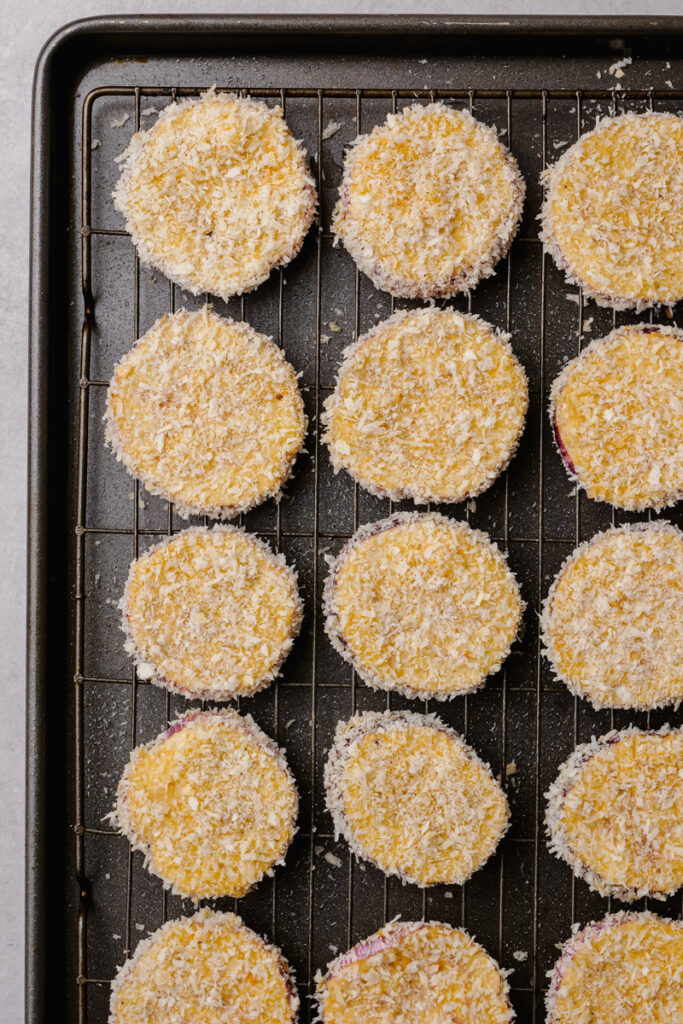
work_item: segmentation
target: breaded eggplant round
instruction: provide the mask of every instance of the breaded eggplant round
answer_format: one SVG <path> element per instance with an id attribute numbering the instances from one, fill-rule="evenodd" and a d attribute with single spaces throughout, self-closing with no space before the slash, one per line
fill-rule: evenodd
<path id="1" fill-rule="evenodd" d="M 474 690 L 502 665 L 518 632 L 524 606 L 517 583 L 502 553 L 486 534 L 435 513 L 399 513 L 359 529 L 333 562 L 323 593 L 327 633 L 335 649 L 350 663 L 368 685 L 416 697 L 445 700 Z"/>
<path id="2" fill-rule="evenodd" d="M 673 114 L 648 112 L 602 119 L 563 154 L 556 164 L 543 173 L 546 193 L 542 211 L 542 241 L 560 270 L 564 271 L 569 282 L 578 285 L 600 305 L 621 309 L 634 308 L 638 311 L 659 304 L 671 305 L 683 298 L 683 263 L 680 258 L 680 240 L 683 230 L 683 119 Z"/>
<path id="3" fill-rule="evenodd" d="M 118 787 L 114 819 L 134 847 L 144 853 L 146 866 L 178 895 L 191 898 L 242 897 L 277 864 L 281 864 L 295 831 L 298 803 L 296 786 L 282 751 L 252 720 L 230 709 L 188 712 L 152 741 L 133 750 Z"/>
<path id="4" fill-rule="evenodd" d="M 476 120 L 467 110 L 454 110 L 441 103 L 407 106 L 400 114 L 389 114 L 384 124 L 357 138 L 347 152 L 339 198 L 331 220 L 334 233 L 375 286 L 397 296 L 417 298 L 446 297 L 474 288 L 481 279 L 492 275 L 497 262 L 506 254 L 519 225 L 525 189 L 515 158 L 499 140 L 495 129 Z"/>
<path id="5" fill-rule="evenodd" d="M 545 651 L 557 676 L 575 694 L 589 699 L 596 708 L 606 707 L 650 710 L 683 698 L 683 620 L 680 613 L 683 590 L 683 533 L 665 520 L 608 529 L 577 548 L 564 563 L 544 603 L 541 622 Z"/>
<path id="6" fill-rule="evenodd" d="M 270 108 L 263 102 L 210 90 L 197 99 L 189 99 L 169 104 L 149 130 L 136 133 L 119 160 L 123 162 L 121 175 L 113 195 L 115 207 L 122 213 L 141 261 L 162 271 L 172 281 L 195 295 L 207 292 L 225 299 L 252 290 L 266 280 L 274 267 L 287 265 L 298 253 L 315 214 L 317 199 L 304 148 L 293 137 L 279 107 Z"/>
<path id="7" fill-rule="evenodd" d="M 384 872 L 423 887 L 439 883 L 462 884 L 491 857 L 508 826 L 509 810 L 506 797 L 490 770 L 458 734 L 434 716 L 404 712 L 368 712 L 339 723 L 325 769 L 326 802 L 332 816 L 336 834 L 344 836 L 355 855 L 372 861 Z"/>
<path id="8" fill-rule="evenodd" d="M 594 341 L 564 368 L 553 384 L 550 406 L 550 416 L 557 445 L 569 474 L 586 492 L 589 498 L 607 502 L 626 510 L 660 509 L 678 502 L 683 496 L 683 447 L 680 440 L 683 406 L 683 330 L 640 324 L 618 328 L 605 338 Z"/>
<path id="9" fill-rule="evenodd" d="M 472 1024 L 508 1024 L 514 1016 L 509 999 L 509 989 L 504 973 L 486 951 L 464 931 L 439 922 L 391 922 L 349 950 L 329 965 L 325 976 L 318 979 L 317 994 L 321 1024 L 356 1024 L 359 1020 L 373 1024 L 397 1024 L 401 1022 L 416 1022 Z"/>
<path id="10" fill-rule="evenodd" d="M 291 969 L 278 949 L 268 944 L 233 914 L 202 909 L 193 916 L 170 921 L 138 945 L 134 955 L 120 969 L 112 985 L 109 1024 L 255 1024 L 297 1024 L 299 1001 Z"/>
<path id="11" fill-rule="evenodd" d="M 606 917 L 575 932 L 565 944 L 553 970 L 549 974 L 550 982 L 546 997 L 547 1024 L 633 1024 L 646 1021 L 650 1024 L 672 1024 L 683 1020 L 683 922 L 667 920 L 650 913 L 622 913 Z"/>
<path id="12" fill-rule="evenodd" d="M 251 695 L 276 678 L 302 622 L 302 605 L 295 572 L 261 540 L 233 526 L 193 527 L 152 547 L 131 564 L 122 603 L 122 627 L 127 637 L 126 649 L 136 658 L 138 676 L 189 697 L 222 700 Z"/>
<path id="13" fill-rule="evenodd" d="M 224 519 L 232 518 L 273 496 L 277 499 L 304 442 L 307 423 L 295 372 L 279 347 L 245 323 L 221 318 L 207 306 L 195 313 L 184 310 L 161 317 L 116 366 L 107 394 L 106 435 L 118 459 L 151 492 L 174 502 L 181 517 L 196 513 Z"/>
<path id="14" fill-rule="evenodd" d="M 563 765 L 547 796 L 546 824 L 552 851 L 571 866 L 575 874 L 603 896 L 613 896 L 628 902 L 646 896 L 663 899 L 675 892 L 683 883 L 683 730 L 664 728 L 656 732 L 646 732 L 633 728 L 611 733 L 589 743 L 580 745 Z"/>
<path id="15" fill-rule="evenodd" d="M 371 330 L 347 350 L 334 393 L 325 401 L 325 435 L 335 472 L 343 467 L 371 493 L 398 501 L 409 497 L 417 503 L 461 501 L 485 491 L 509 464 L 522 432 L 528 404 L 527 378 L 509 343 L 509 335 L 500 333 L 478 317 L 433 307 L 414 311 L 400 311 Z"/>

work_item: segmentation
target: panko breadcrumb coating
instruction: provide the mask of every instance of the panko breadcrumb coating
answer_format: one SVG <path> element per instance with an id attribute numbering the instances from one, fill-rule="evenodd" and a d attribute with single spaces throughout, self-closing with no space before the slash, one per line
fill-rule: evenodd
<path id="1" fill-rule="evenodd" d="M 672 305 L 683 297 L 683 262 L 680 258 L 680 239 L 683 233 L 683 119 L 671 113 L 629 113 L 599 120 L 594 130 L 583 135 L 543 176 L 546 192 L 542 213 L 541 239 L 560 270 L 566 273 L 568 282 L 578 285 L 600 305 L 621 309 L 634 308 L 638 311 L 657 304 Z"/>
<path id="2" fill-rule="evenodd" d="M 557 676 L 575 694 L 589 699 L 596 708 L 606 707 L 650 710 L 683 698 L 683 620 L 680 615 L 683 598 L 683 533 L 665 520 L 608 529 L 577 548 L 564 563 L 544 603 L 541 622 L 545 651 Z"/>
<path id="3" fill-rule="evenodd" d="M 399 312 L 377 326 L 346 351 L 335 391 L 326 401 L 323 423 L 334 469 L 346 468 L 371 493 L 398 501 L 409 497 L 418 503 L 460 501 L 483 492 L 509 463 L 522 432 L 528 403 L 527 375 L 511 350 L 508 335 L 500 333 L 478 317 L 435 308 Z"/>
<path id="4" fill-rule="evenodd" d="M 192 294 L 210 293 L 224 299 L 250 291 L 266 280 L 274 267 L 287 265 L 298 253 L 315 214 L 317 199 L 304 148 L 292 137 L 280 107 L 269 108 L 264 102 L 210 90 L 197 99 L 188 99 L 168 105 L 149 130 L 136 133 L 119 160 L 123 162 L 121 177 L 113 194 L 114 204 L 123 215 L 141 261 L 162 271 L 170 279 Z"/>
<path id="5" fill-rule="evenodd" d="M 184 310 L 161 317 L 116 366 L 107 395 L 106 436 L 119 460 L 151 492 L 172 501 L 181 517 L 197 512 L 228 520 L 273 496 L 277 499 L 303 444 L 307 425 L 296 373 L 281 351 L 271 340 L 244 323 L 222 318 L 206 306 L 195 313 Z"/>
<path id="6" fill-rule="evenodd" d="M 276 678 L 302 622 L 302 604 L 298 590 L 296 573 L 262 541 L 231 525 L 211 528 L 191 528 L 151 548 L 132 563 L 121 604 L 123 629 L 128 638 L 126 648 L 136 659 L 138 676 L 190 697 L 225 700 L 254 693 Z"/>
<path id="7" fill-rule="evenodd" d="M 357 857 L 367 858 L 388 874 L 397 875 L 404 881 L 424 886 L 440 883 L 462 884 L 491 856 L 508 826 L 509 810 L 505 795 L 488 768 L 458 734 L 435 717 L 407 712 L 368 712 L 339 723 L 325 769 L 326 802 L 332 816 L 337 836 L 342 834 Z"/>
<path id="8" fill-rule="evenodd" d="M 565 944 L 553 970 L 549 973 L 550 983 L 546 997 L 547 1024 L 656 1024 L 679 1024 L 683 1019 L 683 922 L 667 920 L 651 913 L 622 913 L 606 917 L 574 933 Z"/>
<path id="9" fill-rule="evenodd" d="M 119 784 L 114 819 L 135 848 L 144 852 L 147 867 L 177 894 L 195 899 L 222 896 L 241 897 L 282 861 L 294 833 L 298 806 L 297 789 L 282 752 L 251 718 L 226 709 L 188 712 L 154 740 L 134 749 Z"/>
<path id="10" fill-rule="evenodd" d="M 233 914 L 202 909 L 193 916 L 170 921 L 138 945 L 134 955 L 119 971 L 112 985 L 109 1024 L 262 1024 L 295 1024 L 298 1018 L 299 1000 L 290 967 L 278 949 L 268 944 Z"/>
<path id="11" fill-rule="evenodd" d="M 518 586 L 504 556 L 487 535 L 435 513 L 399 513 L 359 529 L 335 559 L 323 591 L 326 630 L 334 647 L 370 686 L 397 691 L 407 696 L 445 700 L 474 690 L 502 665 L 518 632 L 524 606 Z"/>
<path id="12" fill-rule="evenodd" d="M 632 728 L 619 732 L 614 731 L 590 743 L 579 746 L 564 764 L 549 791 L 546 821 L 552 851 L 571 866 L 575 874 L 604 896 L 614 896 L 628 902 L 647 895 L 661 900 L 676 891 L 683 883 L 683 729 L 671 730 L 666 726 L 657 732 L 645 732 Z"/>
<path id="13" fill-rule="evenodd" d="M 467 110 L 456 110 L 439 103 L 406 107 L 400 114 L 389 114 L 384 124 L 357 138 L 347 153 L 338 202 L 333 214 L 332 228 L 361 269 L 377 287 L 397 296 L 417 298 L 445 297 L 474 288 L 480 280 L 493 274 L 495 264 L 507 253 L 521 218 L 525 187 L 515 159 L 498 138 L 495 129 L 475 120 Z"/>
<path id="14" fill-rule="evenodd" d="M 404 1024 L 440 1024 L 447 1021 L 459 1024 L 508 1024 L 514 1016 L 509 1000 L 509 990 L 505 975 L 485 950 L 464 931 L 439 922 L 391 922 L 330 963 L 324 977 L 318 977 L 317 996 L 322 1024 Z"/>
<path id="15" fill-rule="evenodd" d="M 627 510 L 659 509 L 674 504 L 683 497 L 683 446 L 680 441 L 683 418 L 683 331 L 676 328 L 644 325 L 619 327 L 605 338 L 593 341 L 580 355 L 567 364 L 554 383 L 551 394 L 550 416 L 557 444 L 568 472 L 586 491 L 589 498 L 605 501 Z"/>

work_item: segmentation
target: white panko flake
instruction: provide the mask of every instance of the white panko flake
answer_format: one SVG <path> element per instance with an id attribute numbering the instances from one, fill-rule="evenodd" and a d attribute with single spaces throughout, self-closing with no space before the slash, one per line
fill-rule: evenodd
<path id="1" fill-rule="evenodd" d="M 658 732 L 644 732 L 634 728 L 612 733 L 578 747 L 562 767 L 548 794 L 546 821 L 552 851 L 571 866 L 575 874 L 604 896 L 614 896 L 628 902 L 646 896 L 664 899 L 683 884 L 683 729 L 671 730 L 666 726 Z"/>
<path id="2" fill-rule="evenodd" d="M 333 819 L 336 836 L 343 835 L 355 855 L 372 861 L 384 872 L 420 886 L 439 884 L 463 884 L 492 855 L 509 824 L 509 809 L 505 795 L 487 767 L 461 737 L 435 717 L 407 712 L 368 712 L 339 723 L 324 773 L 327 805 Z"/>
<path id="3" fill-rule="evenodd" d="M 629 510 L 660 509 L 678 502 L 683 496 L 683 446 L 681 442 L 681 427 L 683 423 L 683 331 L 676 328 L 636 324 L 618 328 L 605 338 L 593 342 L 563 369 L 552 387 L 549 412 L 556 443 L 571 478 L 586 490 L 587 496 Z"/>
<path id="4" fill-rule="evenodd" d="M 439 922 L 391 922 L 332 962 L 318 984 L 317 993 L 321 1024 L 387 1024 L 452 1021 L 461 1024 L 508 1024 L 514 1016 L 509 999 L 509 988 L 503 972 L 485 950 L 464 931 Z"/>
<path id="5" fill-rule="evenodd" d="M 293 138 L 279 107 L 270 108 L 262 102 L 211 90 L 197 100 L 186 100 L 166 106 L 151 129 L 135 134 L 124 154 L 122 174 L 113 195 L 115 207 L 123 214 L 142 263 L 156 267 L 187 291 L 197 295 L 207 291 L 224 299 L 250 291 L 266 280 L 274 267 L 287 265 L 299 251 L 315 214 L 317 199 L 304 148 Z"/>
<path id="6" fill-rule="evenodd" d="M 325 401 L 323 440 L 328 444 L 335 473 L 343 467 L 371 493 L 398 501 L 409 497 L 417 503 L 462 501 L 487 489 L 510 462 L 522 431 L 529 401 L 526 374 L 512 351 L 508 335 L 499 332 L 478 317 L 446 309 L 430 308 L 414 311 L 400 311 L 371 330 L 346 351 L 334 393 Z"/>
<path id="7" fill-rule="evenodd" d="M 683 596 L 683 533 L 665 520 L 608 529 L 577 548 L 564 563 L 544 603 L 541 622 L 545 651 L 557 676 L 574 693 L 590 700 L 596 708 L 608 707 L 648 710 L 683 699 L 683 620 L 680 613 Z"/>
<path id="8" fill-rule="evenodd" d="M 384 124 L 374 128 L 369 135 L 358 136 L 347 153 L 338 203 L 333 214 L 332 228 L 361 269 L 376 286 L 394 295 L 414 298 L 447 297 L 473 288 L 481 279 L 493 275 L 495 265 L 508 251 L 521 217 L 525 188 L 515 158 L 499 140 L 494 129 L 475 120 L 468 111 L 451 109 L 440 103 L 407 107 L 399 114 L 389 114 Z"/>
<path id="9" fill-rule="evenodd" d="M 634 308 L 638 311 L 659 304 L 672 305 L 683 297 L 683 262 L 680 258 L 680 239 L 683 232 L 683 119 L 670 113 L 627 113 L 615 118 L 601 119 L 594 130 L 584 135 L 543 175 L 546 193 L 541 215 L 543 244 L 571 284 L 577 284 L 600 305 L 621 309 Z"/>
<path id="10" fill-rule="evenodd" d="M 281 864 L 293 836 L 298 808 L 297 788 L 282 751 L 252 720 L 230 709 L 188 712 L 150 743 L 135 748 L 119 782 L 113 818 L 135 849 L 144 852 L 146 866 L 178 895 L 191 898 L 242 897 L 276 864 Z"/>
<path id="11" fill-rule="evenodd" d="M 142 671 L 152 682 L 191 697 L 225 700 L 254 693 L 275 679 L 302 622 L 302 605 L 295 572 L 262 541 L 231 525 L 189 529 L 151 548 L 131 564 L 122 603 L 122 625 L 137 663 L 152 667 Z"/>
<path id="12" fill-rule="evenodd" d="M 206 306 L 194 313 L 183 309 L 159 319 L 116 366 L 107 394 L 106 435 L 115 453 L 132 475 L 140 479 L 148 491 L 174 502 L 180 515 L 201 514 L 230 519 L 271 497 L 278 497 L 304 442 L 307 424 L 296 374 L 279 347 L 245 323 L 222 318 Z"/>
<path id="13" fill-rule="evenodd" d="M 352 664 L 367 685 L 400 692 L 407 696 L 445 700 L 475 690 L 504 662 L 517 635 L 524 607 L 519 588 L 503 554 L 486 534 L 435 513 L 397 513 L 384 520 L 360 528 L 333 562 L 323 593 L 327 633 L 335 649 Z"/>
<path id="14" fill-rule="evenodd" d="M 627 57 L 613 63 L 609 68 L 609 74 L 619 78 L 623 77 L 625 68 L 632 64 L 632 57 Z"/>
<path id="15" fill-rule="evenodd" d="M 228 1024 L 295 1024 L 298 1017 L 299 1000 L 291 969 L 279 950 L 266 942 L 233 914 L 203 909 L 192 916 L 170 921 L 138 945 L 134 955 L 119 971 L 112 985 L 109 1024 Z"/>
<path id="16" fill-rule="evenodd" d="M 343 126 L 344 122 L 338 122 L 331 120 L 324 128 L 321 136 L 323 140 L 327 140 L 336 134 Z"/>
<path id="17" fill-rule="evenodd" d="M 608 916 L 575 932 L 562 948 L 561 954 L 549 976 L 550 982 L 546 997 L 547 1024 L 677 1024 L 683 1020 L 683 922 L 669 920 L 647 912 L 622 913 Z"/>

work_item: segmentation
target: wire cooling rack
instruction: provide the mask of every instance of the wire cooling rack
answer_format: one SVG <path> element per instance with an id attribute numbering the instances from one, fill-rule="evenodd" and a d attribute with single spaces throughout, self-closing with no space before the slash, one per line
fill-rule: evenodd
<path id="1" fill-rule="evenodd" d="M 613 511 L 574 492 L 552 444 L 546 413 L 549 385 L 567 360 L 617 324 L 648 318 L 596 308 L 565 282 L 542 252 L 535 219 L 540 207 L 539 174 L 602 114 L 626 110 L 679 109 L 683 94 L 675 91 L 453 90 L 246 88 L 241 91 L 282 106 L 293 133 L 304 140 L 320 195 L 320 218 L 295 261 L 252 294 L 214 307 L 274 337 L 300 374 L 309 419 L 308 452 L 299 458 L 282 502 L 269 502 L 239 520 L 297 565 L 306 609 L 303 630 L 278 682 L 239 705 L 285 748 L 302 795 L 298 834 L 283 866 L 240 901 L 202 901 L 240 914 L 248 924 L 280 946 L 297 973 L 303 1020 L 315 1014 L 309 999 L 316 972 L 336 955 L 393 917 L 437 919 L 466 927 L 511 974 L 512 999 L 520 1022 L 542 1021 L 545 977 L 572 925 L 602 916 L 611 906 L 548 854 L 543 835 L 544 792 L 574 745 L 614 727 L 682 722 L 681 713 L 596 712 L 554 681 L 540 652 L 537 615 L 552 578 L 574 546 L 611 524 L 647 518 Z M 335 478 L 318 434 L 319 415 L 346 346 L 400 304 L 373 288 L 332 240 L 328 230 L 346 144 L 408 103 L 440 99 L 496 126 L 519 161 L 528 186 L 524 220 L 512 250 L 493 278 L 449 305 L 475 312 L 512 334 L 512 343 L 530 378 L 530 404 L 525 434 L 511 467 L 484 496 L 440 511 L 487 531 L 507 553 L 526 600 L 525 630 L 504 667 L 480 692 L 442 704 L 423 704 L 464 735 L 500 778 L 510 801 L 513 824 L 495 856 L 463 887 L 436 886 L 425 891 L 387 878 L 369 864 L 354 863 L 343 841 L 335 843 L 321 790 L 322 766 L 338 720 L 361 710 L 424 706 L 366 688 L 331 648 L 322 629 L 320 601 L 327 563 L 358 526 L 412 503 L 393 504 L 365 494 L 344 472 Z M 82 114 L 81 269 L 85 306 L 80 353 L 74 562 L 75 864 L 79 889 L 74 984 L 79 1024 L 106 1022 L 110 980 L 140 939 L 170 918 L 193 912 L 193 905 L 168 894 L 106 821 L 129 749 L 152 738 L 190 704 L 138 679 L 124 650 L 117 606 L 131 558 L 186 525 L 168 504 L 138 488 L 104 447 L 102 418 L 107 382 L 115 363 L 161 313 L 205 301 L 183 293 L 160 275 L 142 268 L 109 198 L 118 173 L 114 160 L 133 131 L 151 124 L 161 107 L 198 89 L 145 86 L 95 87 L 85 98 Z M 682 911 L 679 897 L 653 908 L 675 917 Z M 654 319 L 675 322 L 665 309 Z M 676 509 L 665 517 L 682 523 Z"/>

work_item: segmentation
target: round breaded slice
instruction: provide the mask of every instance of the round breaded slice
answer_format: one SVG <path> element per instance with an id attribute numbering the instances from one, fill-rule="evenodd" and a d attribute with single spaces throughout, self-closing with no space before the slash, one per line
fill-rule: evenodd
<path id="1" fill-rule="evenodd" d="M 608 529 L 577 548 L 563 565 L 545 600 L 540 621 L 546 653 L 556 674 L 574 694 L 589 699 L 597 709 L 604 707 L 650 710 L 683 698 L 683 621 L 680 612 L 683 595 L 683 533 L 668 522 L 660 521 Z"/>
<path id="2" fill-rule="evenodd" d="M 507 253 L 520 221 L 525 189 L 515 158 L 499 140 L 495 129 L 476 120 L 467 110 L 454 110 L 441 103 L 407 106 L 400 114 L 389 114 L 384 124 L 355 140 L 346 155 L 338 202 L 333 213 L 332 228 L 363 272 L 380 288 L 394 295 L 415 298 L 446 297 L 474 288 L 480 280 L 493 274 L 495 264 Z"/>
<path id="3" fill-rule="evenodd" d="M 659 304 L 672 305 L 683 297 L 683 264 L 680 258 L 680 239 L 683 232 L 683 119 L 670 113 L 629 113 L 599 120 L 594 130 L 583 135 L 543 176 L 546 193 L 541 215 L 543 244 L 570 283 L 577 284 L 600 305 L 621 309 L 634 308 L 638 311 Z"/>
<path id="4" fill-rule="evenodd" d="M 606 917 L 575 932 L 562 948 L 561 954 L 549 976 L 550 982 L 546 996 L 547 1024 L 633 1024 L 646 1021 L 650 1024 L 672 1024 L 683 1020 L 683 923 L 662 918 L 651 913 L 622 913 Z"/>
<path id="5" fill-rule="evenodd" d="M 260 539 L 232 526 L 193 527 L 151 548 L 131 564 L 122 602 L 122 627 L 127 637 L 126 650 L 135 657 L 138 677 L 190 697 L 224 700 L 253 694 L 276 678 L 302 622 L 302 603 L 298 590 L 296 573 Z"/>
<path id="6" fill-rule="evenodd" d="M 224 519 L 232 518 L 273 496 L 277 500 L 305 439 L 307 422 L 295 372 L 280 350 L 271 340 L 244 323 L 221 318 L 207 306 L 195 313 L 184 310 L 161 317 L 116 366 L 107 393 L 106 436 L 118 459 L 152 493 L 173 501 L 180 516 L 198 513 Z"/>
<path id="7" fill-rule="evenodd" d="M 671 730 L 666 726 L 657 732 L 644 732 L 633 728 L 609 734 L 578 747 L 562 767 L 547 795 L 546 823 L 552 851 L 571 866 L 575 874 L 603 896 L 612 896 L 630 902 L 643 896 L 665 899 L 683 884 L 683 729 Z"/>
<path id="8" fill-rule="evenodd" d="M 369 686 L 400 692 L 406 696 L 445 700 L 474 690 L 502 665 L 518 632 L 524 606 L 518 585 L 502 553 L 486 534 L 435 513 L 399 513 L 360 528 L 332 563 L 323 594 L 326 630 L 334 648 L 348 661 Z"/>
<path id="9" fill-rule="evenodd" d="M 193 294 L 210 293 L 224 299 L 250 291 L 267 279 L 274 267 L 287 265 L 298 253 L 315 215 L 317 200 L 315 187 L 307 166 L 307 153 L 289 131 L 281 108 L 211 89 L 199 98 L 169 104 L 149 130 L 136 133 L 120 158 L 123 170 L 113 195 L 115 208 L 122 212 L 141 261 L 162 271 L 171 280 Z"/>
<path id="10" fill-rule="evenodd" d="M 617 507 L 630 510 L 659 509 L 674 504 L 683 497 L 683 447 L 681 443 L 681 425 L 683 414 L 683 331 L 669 327 L 634 325 L 616 329 L 604 339 L 596 340 L 566 366 L 555 381 L 551 392 L 550 415 L 556 442 L 568 472 L 592 499 L 609 502 Z"/>
<path id="11" fill-rule="evenodd" d="M 188 712 L 154 740 L 133 750 L 119 784 L 113 818 L 134 848 L 144 853 L 146 866 L 178 895 L 191 898 L 242 897 L 277 864 L 281 864 L 295 831 L 298 803 L 296 786 L 282 751 L 251 719 L 230 709 Z"/>
<path id="12" fill-rule="evenodd" d="M 398 501 L 409 497 L 418 503 L 460 501 L 483 492 L 509 464 L 522 432 L 528 404 L 526 373 L 510 348 L 509 335 L 499 332 L 478 317 L 435 308 L 398 312 L 364 336 L 346 352 L 334 393 L 326 400 L 323 420 L 326 430 L 323 438 L 328 444 L 335 472 L 343 467 L 373 494 Z"/>
<path id="13" fill-rule="evenodd" d="M 299 1000 L 291 969 L 279 950 L 266 942 L 233 914 L 202 909 L 192 916 L 169 921 L 137 946 L 134 956 L 121 967 L 112 985 L 109 1024 L 255 1024 L 295 1024 L 298 1018 Z"/>
<path id="14" fill-rule="evenodd" d="M 386 873 L 420 886 L 463 883 L 489 859 L 509 825 L 509 809 L 506 797 L 489 768 L 457 733 L 433 716 L 405 712 L 366 712 L 338 725 L 324 773 L 327 806 L 333 818 L 336 836 L 343 835 L 356 856 L 370 860 Z"/>
<path id="15" fill-rule="evenodd" d="M 456 1022 L 460 1024 L 507 1024 L 514 1016 L 509 999 L 509 990 L 505 974 L 485 950 L 464 931 L 439 922 L 390 922 L 329 964 L 325 977 L 317 977 L 317 995 L 321 1024 L 356 1024 L 360 1020 L 375 1024 L 397 1024 L 401 1022 Z"/>

